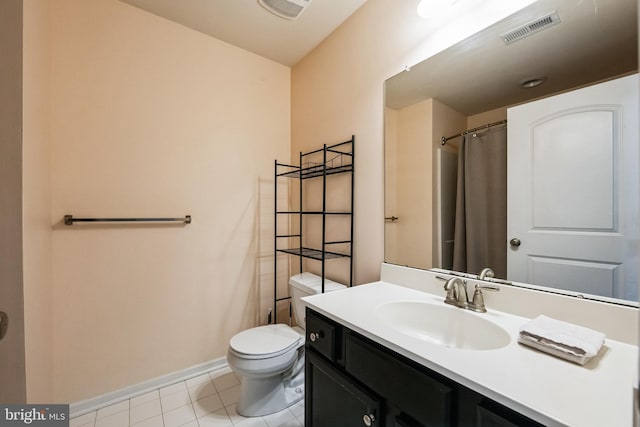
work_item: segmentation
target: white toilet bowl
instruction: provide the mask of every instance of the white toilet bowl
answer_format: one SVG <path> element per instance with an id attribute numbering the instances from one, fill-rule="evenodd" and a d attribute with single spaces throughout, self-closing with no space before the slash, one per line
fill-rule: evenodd
<path id="1" fill-rule="evenodd" d="M 237 413 L 246 416 L 260 416 L 280 411 L 302 399 L 304 395 L 303 382 L 304 360 L 302 356 L 304 341 L 304 331 L 295 329 L 283 324 L 255 327 L 241 332 L 231 339 L 227 355 L 228 363 L 240 379 L 240 395 L 237 405 Z"/>
<path id="2" fill-rule="evenodd" d="M 242 331 L 231 338 L 227 355 L 228 364 L 240 379 L 240 395 L 237 405 L 238 414 L 249 417 L 266 415 L 280 411 L 300 401 L 304 396 L 304 329 L 304 306 L 301 297 L 321 292 L 321 277 L 310 273 L 301 273 L 290 278 L 292 301 L 294 316 L 299 327 L 292 327 L 282 324 L 261 326 Z M 346 288 L 345 286 L 325 279 L 325 292 Z"/>

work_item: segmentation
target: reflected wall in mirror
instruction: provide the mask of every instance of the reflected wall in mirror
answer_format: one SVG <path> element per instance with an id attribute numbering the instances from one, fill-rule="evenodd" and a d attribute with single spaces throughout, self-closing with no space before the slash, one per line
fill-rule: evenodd
<path id="1" fill-rule="evenodd" d="M 492 267 L 500 278 L 618 301 L 638 300 L 639 231 L 638 70 L 637 0 L 541 0 L 489 28 L 387 80 L 385 90 L 385 262 L 420 268 L 440 268 L 478 274 L 483 267 Z"/>

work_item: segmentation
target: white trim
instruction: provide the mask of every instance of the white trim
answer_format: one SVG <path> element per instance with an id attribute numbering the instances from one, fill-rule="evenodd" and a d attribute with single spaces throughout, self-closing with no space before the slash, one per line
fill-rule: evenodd
<path id="1" fill-rule="evenodd" d="M 132 398 L 171 384 L 201 375 L 208 372 L 222 370 L 228 367 L 226 357 L 219 358 L 151 379 L 110 392 L 91 398 L 76 402 L 70 404 L 70 418 L 74 418 L 107 406 Z"/>

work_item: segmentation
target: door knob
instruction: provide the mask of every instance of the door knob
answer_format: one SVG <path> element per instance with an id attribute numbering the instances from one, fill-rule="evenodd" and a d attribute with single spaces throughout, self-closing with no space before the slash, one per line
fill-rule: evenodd
<path id="1" fill-rule="evenodd" d="M 513 247 L 519 247 L 521 244 L 521 240 L 517 238 L 512 238 L 509 243 Z"/>

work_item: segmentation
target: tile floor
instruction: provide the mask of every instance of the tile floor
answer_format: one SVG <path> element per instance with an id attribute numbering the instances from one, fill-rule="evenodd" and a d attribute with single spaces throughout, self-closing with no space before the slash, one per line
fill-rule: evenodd
<path id="1" fill-rule="evenodd" d="M 180 426 L 191 427 L 304 427 L 304 401 L 300 402 L 293 406 L 278 413 L 262 417 L 245 418 L 237 414 L 235 407 L 239 392 L 239 382 L 234 373 L 228 369 L 209 373 L 170 385 L 75 418 L 70 419 L 70 427 L 176 427 Z"/>

